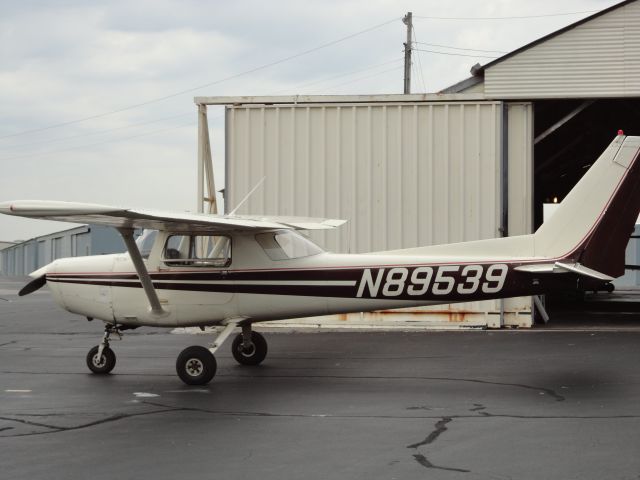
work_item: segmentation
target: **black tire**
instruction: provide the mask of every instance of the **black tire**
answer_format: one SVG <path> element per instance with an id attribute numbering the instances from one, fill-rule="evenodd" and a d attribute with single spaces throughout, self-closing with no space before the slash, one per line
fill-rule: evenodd
<path id="1" fill-rule="evenodd" d="M 242 334 L 238 334 L 235 338 L 232 344 L 232 352 L 233 356 L 237 362 L 243 365 L 253 366 L 258 365 L 266 358 L 268 349 L 266 339 L 259 333 L 252 330 L 251 337 L 252 348 L 248 351 L 245 351 L 243 344 L 243 338 Z"/>
<path id="2" fill-rule="evenodd" d="M 176 370 L 178 375 L 183 382 L 188 385 L 204 385 L 210 382 L 215 375 L 217 368 L 217 363 L 215 357 L 207 348 L 200 346 L 190 346 L 183 350 L 179 355 L 176 362 Z"/>
<path id="3" fill-rule="evenodd" d="M 107 374 L 112 371 L 116 363 L 116 357 L 114 352 L 109 347 L 105 347 L 102 353 L 102 357 L 98 360 L 98 354 L 99 346 L 93 346 L 88 353 L 86 357 L 86 362 L 89 369 L 95 374 Z"/>

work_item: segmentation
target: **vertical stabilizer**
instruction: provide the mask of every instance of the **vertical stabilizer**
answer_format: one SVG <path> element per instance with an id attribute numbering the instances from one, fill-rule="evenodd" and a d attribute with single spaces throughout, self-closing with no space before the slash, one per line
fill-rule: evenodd
<path id="1" fill-rule="evenodd" d="M 537 230 L 534 236 L 535 252 L 536 256 L 544 256 L 549 258 L 574 260 L 590 268 L 614 277 L 624 274 L 624 262 L 625 248 L 640 212 L 640 161 L 637 161 L 640 148 L 640 137 L 628 137 L 618 135 L 563 201 L 552 217 Z"/>

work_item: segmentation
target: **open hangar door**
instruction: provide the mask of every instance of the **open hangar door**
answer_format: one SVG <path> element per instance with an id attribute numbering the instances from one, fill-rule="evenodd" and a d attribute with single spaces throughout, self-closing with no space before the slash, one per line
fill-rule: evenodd
<path id="1" fill-rule="evenodd" d="M 538 100 L 533 102 L 534 108 L 534 230 L 543 223 L 543 204 L 548 203 L 561 202 L 621 129 L 627 135 L 640 135 L 640 98 L 612 98 L 610 99 L 568 99 Z M 576 289 L 575 291 L 546 296 L 546 307 L 550 314 L 570 309 L 579 311 L 589 307 L 583 303 L 584 293 Z M 600 295 L 605 299 L 608 293 L 604 292 Z"/>

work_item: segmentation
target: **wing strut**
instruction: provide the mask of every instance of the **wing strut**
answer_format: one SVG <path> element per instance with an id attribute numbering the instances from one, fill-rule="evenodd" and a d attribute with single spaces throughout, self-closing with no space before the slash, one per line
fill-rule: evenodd
<path id="1" fill-rule="evenodd" d="M 139 278 L 150 304 L 152 313 L 156 315 L 164 315 L 167 313 L 162 307 L 150 277 L 138 248 L 133 237 L 134 229 L 121 228 L 117 228 L 124 241 Z"/>

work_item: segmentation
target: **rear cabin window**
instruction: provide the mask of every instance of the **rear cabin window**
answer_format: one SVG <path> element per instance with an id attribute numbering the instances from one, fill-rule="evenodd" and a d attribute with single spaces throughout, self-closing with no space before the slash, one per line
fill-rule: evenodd
<path id="1" fill-rule="evenodd" d="M 271 260 L 286 260 L 307 257 L 323 253 L 322 249 L 310 240 L 295 231 L 289 230 L 278 231 L 259 234 L 255 237 L 257 241 Z"/>
<path id="2" fill-rule="evenodd" d="M 168 266 L 211 267 L 225 267 L 231 264 L 231 241 L 230 237 L 209 235 L 171 235 L 167 240 L 163 253 L 163 262 Z"/>

